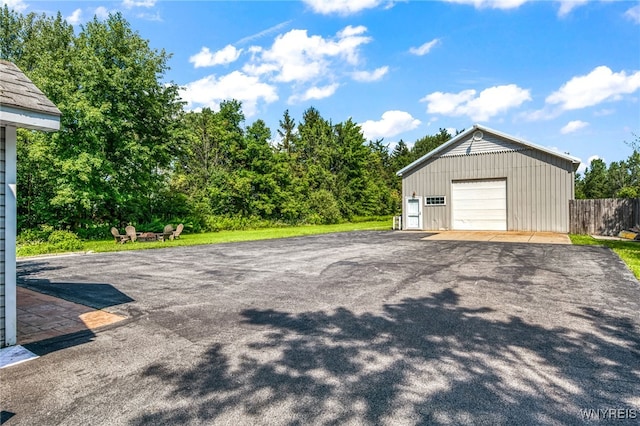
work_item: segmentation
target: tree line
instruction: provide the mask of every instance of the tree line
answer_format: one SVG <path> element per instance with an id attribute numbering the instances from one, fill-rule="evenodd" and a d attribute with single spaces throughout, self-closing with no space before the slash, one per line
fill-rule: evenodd
<path id="1" fill-rule="evenodd" d="M 401 140 L 391 150 L 380 140 L 366 141 L 359 126 L 350 119 L 335 124 L 311 106 L 297 120 L 285 111 L 274 134 L 261 119 L 246 124 L 241 103 L 232 99 L 222 102 L 217 110 L 184 111 L 176 83 L 164 81 L 171 55 L 163 50 L 153 49 L 118 12 L 103 20 L 95 18 L 76 31 L 61 15 L 17 14 L 5 5 L 0 11 L 0 57 L 16 64 L 62 111 L 60 132 L 48 133 L 20 130 L 18 134 L 18 227 L 20 231 L 42 228 L 68 229 L 86 237 L 105 237 L 109 227 L 130 224 L 150 230 L 181 221 L 192 231 L 228 229 L 248 226 L 333 223 L 360 218 L 396 214 L 401 210 L 401 181 L 394 173 L 453 137 L 445 128 L 417 140 L 410 146 Z M 638 196 L 638 168 L 640 158 L 634 145 L 634 154 L 626 161 L 611 164 L 608 168 L 597 159 L 583 175 L 576 178 L 577 197 Z"/>
<path id="2" fill-rule="evenodd" d="M 618 198 L 636 198 L 640 197 L 640 138 L 636 137 L 634 141 L 628 144 L 632 147 L 632 152 L 626 160 L 612 162 L 607 166 L 603 160 L 598 158 L 591 161 L 583 174 L 577 174 L 575 182 L 575 194 L 577 199 Z"/>
<path id="3" fill-rule="evenodd" d="M 60 132 L 48 133 L 20 130 L 18 140 L 18 230 L 42 227 L 71 230 L 90 237 L 92 230 L 103 233 L 105 228 L 130 224 L 150 228 L 170 222 L 184 222 L 193 230 L 212 230 L 262 224 L 334 223 L 345 220 L 393 214 L 400 210 L 400 182 L 394 172 L 451 137 L 446 131 L 419 139 L 410 150 L 402 140 L 391 153 L 381 140 L 366 141 L 359 126 L 350 119 L 334 124 L 310 106 L 297 121 L 285 111 L 275 135 L 261 119 L 247 125 L 240 101 L 223 101 L 217 111 L 208 108 L 185 113 L 176 84 L 163 82 L 171 54 L 150 47 L 118 12 L 101 21 L 95 17 L 77 31 L 58 13 L 55 17 L 31 13 L 24 16 L 5 7 L 0 10 L 0 57 L 15 63 L 62 111 Z"/>

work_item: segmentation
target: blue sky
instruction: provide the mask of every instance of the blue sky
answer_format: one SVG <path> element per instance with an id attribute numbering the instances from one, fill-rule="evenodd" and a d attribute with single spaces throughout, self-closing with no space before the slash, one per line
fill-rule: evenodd
<path id="1" fill-rule="evenodd" d="M 439 128 L 462 129 L 477 123 L 580 158 L 585 166 L 591 158 L 599 157 L 608 162 L 626 159 L 632 150 L 625 144 L 640 136 L 640 1 L 594 1 L 462 0 L 440 1 L 346 0 L 263 1 L 53 1 L 1 0 L 20 12 L 55 13 L 59 10 L 77 28 L 91 18 L 119 10 L 152 47 L 173 53 L 167 78 L 183 87 L 182 95 L 190 110 L 208 106 L 215 109 L 221 100 L 233 98 L 242 101 L 248 124 L 263 118 L 276 138 L 278 122 L 287 108 L 296 121 L 309 106 L 317 108 L 324 117 L 338 123 L 352 117 L 369 139 L 383 138 L 392 148 L 400 138 L 410 144 L 424 135 L 437 133 Z"/>

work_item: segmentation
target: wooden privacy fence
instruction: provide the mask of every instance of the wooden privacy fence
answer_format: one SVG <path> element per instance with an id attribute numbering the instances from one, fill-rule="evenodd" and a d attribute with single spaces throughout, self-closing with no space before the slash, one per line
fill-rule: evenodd
<path id="1" fill-rule="evenodd" d="M 625 229 L 630 229 L 636 225 L 640 225 L 640 199 L 591 199 L 569 200 L 569 232 L 576 234 L 589 234 L 615 236 L 621 231 Z"/>

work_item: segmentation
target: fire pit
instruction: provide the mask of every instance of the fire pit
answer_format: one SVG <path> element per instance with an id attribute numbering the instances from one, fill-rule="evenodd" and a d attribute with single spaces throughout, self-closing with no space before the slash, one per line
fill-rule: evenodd
<path id="1" fill-rule="evenodd" d="M 153 241 L 157 241 L 158 239 L 156 234 L 152 232 L 143 232 L 145 233 L 141 233 L 137 238 L 139 241 L 144 242 Z"/>

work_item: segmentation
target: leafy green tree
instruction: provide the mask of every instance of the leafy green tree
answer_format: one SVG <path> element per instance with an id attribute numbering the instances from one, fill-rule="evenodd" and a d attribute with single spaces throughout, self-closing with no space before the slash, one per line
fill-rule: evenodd
<path id="1" fill-rule="evenodd" d="M 583 176 L 579 173 L 576 173 L 575 176 L 574 180 L 574 184 L 575 198 L 578 199 L 585 199 L 587 198 L 585 194 L 584 184 L 584 180 Z"/>
<path id="2" fill-rule="evenodd" d="M 413 161 L 412 159 L 413 157 L 406 143 L 401 139 L 396 145 L 393 150 L 391 154 L 391 164 L 393 168 L 396 172 L 400 170 L 408 165 Z"/>
<path id="3" fill-rule="evenodd" d="M 221 134 L 222 130 L 222 123 L 218 116 L 209 108 L 204 108 L 199 112 L 190 112 L 185 114 L 181 126 L 181 140 L 178 151 L 178 162 L 175 168 L 178 172 L 185 175 L 190 190 L 201 195 L 210 184 L 210 179 L 216 168 L 220 168 L 224 162 L 223 158 Z"/>
<path id="4" fill-rule="evenodd" d="M 617 195 L 621 189 L 627 187 L 629 181 L 629 177 L 627 165 L 624 161 L 616 162 L 615 161 L 610 163 L 606 174 L 607 180 L 607 184 L 606 193 L 607 197 L 617 197 Z"/>
<path id="5" fill-rule="evenodd" d="M 584 183 L 583 192 L 585 197 L 591 199 L 604 198 L 608 198 L 609 194 L 607 186 L 608 186 L 607 177 L 607 169 L 606 165 L 602 159 L 593 159 L 591 162 L 589 167 L 585 170 L 584 177 Z"/>
<path id="6" fill-rule="evenodd" d="M 412 162 L 435 149 L 446 142 L 451 139 L 451 135 L 449 133 L 446 129 L 440 128 L 438 133 L 434 135 L 428 135 L 423 137 L 419 139 L 415 142 L 411 150 L 412 158 Z"/>
<path id="7" fill-rule="evenodd" d="M 280 127 L 277 132 L 280 137 L 280 141 L 278 145 L 278 149 L 290 155 L 296 144 L 296 130 L 296 126 L 295 121 L 291 117 L 288 110 L 284 110 L 283 119 L 278 122 Z"/>
<path id="8" fill-rule="evenodd" d="M 396 169 L 392 156 L 387 145 L 384 145 L 382 140 L 377 140 L 369 143 L 370 157 L 368 169 L 367 169 L 370 174 L 378 178 L 382 179 L 382 182 L 378 183 L 376 188 L 380 205 L 377 214 L 386 214 L 399 212 L 401 208 L 401 193 L 400 195 L 401 179 L 395 174 L 400 168 Z"/>
<path id="9" fill-rule="evenodd" d="M 411 151 L 402 140 L 391 154 L 380 140 L 367 143 L 359 126 L 350 119 L 334 125 L 311 106 L 304 112 L 298 125 L 286 110 L 277 132 L 279 140 L 273 147 L 271 131 L 261 119 L 246 127 L 241 103 L 236 100 L 223 101 L 217 111 L 205 108 L 198 112 L 183 112 L 176 85 L 162 82 L 170 55 L 163 50 L 152 49 L 119 13 L 113 14 L 103 21 L 94 18 L 76 33 L 59 13 L 54 17 L 32 14 L 23 17 L 5 7 L 0 10 L 0 55 L 17 63 L 62 111 L 61 131 L 53 134 L 20 131 L 18 149 L 19 228 L 33 228 L 44 224 L 73 230 L 98 224 L 160 223 L 179 216 L 191 224 L 192 229 L 218 229 L 224 222 L 233 225 L 263 220 L 293 223 L 332 223 L 357 216 L 396 213 L 400 200 L 400 179 L 394 174 L 424 151 L 428 151 L 449 139 L 447 131 L 418 140 Z"/>
<path id="10" fill-rule="evenodd" d="M 22 46 L 21 33 L 23 30 L 23 18 L 17 13 L 8 7 L 6 3 L 0 10 L 0 59 L 8 60 L 15 63 L 19 62 L 22 52 Z"/>
<path id="11" fill-rule="evenodd" d="M 45 136 L 27 132 L 21 134 L 19 151 L 19 214 L 27 219 L 20 224 L 29 228 L 56 218 L 55 226 L 76 228 L 97 223 L 110 223 L 148 221 L 154 216 L 163 214 L 166 204 L 159 197 L 165 187 L 165 170 L 173 160 L 175 123 L 181 109 L 176 85 L 160 83 L 167 68 L 168 54 L 150 48 L 148 42 L 140 37 L 120 14 L 111 15 L 104 21 L 94 20 L 86 24 L 77 36 L 59 13 L 55 18 L 31 14 L 19 20 L 21 24 L 19 47 L 13 57 L 19 66 L 62 111 L 61 131 Z M 40 163 L 45 154 L 47 162 Z"/>

